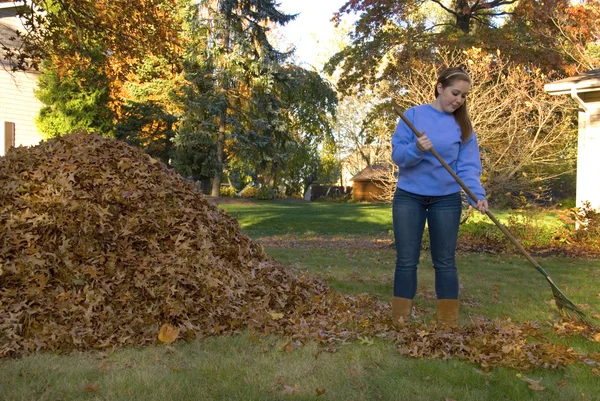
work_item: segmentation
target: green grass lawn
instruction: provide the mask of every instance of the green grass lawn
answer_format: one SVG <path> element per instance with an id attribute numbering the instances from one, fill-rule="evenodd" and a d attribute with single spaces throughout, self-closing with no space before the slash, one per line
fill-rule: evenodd
<path id="1" fill-rule="evenodd" d="M 224 204 L 220 206 L 231 215 L 237 218 L 246 233 L 255 239 L 260 237 L 289 234 L 301 237 L 305 236 L 324 235 L 332 236 L 339 235 L 379 235 L 388 233 L 391 228 L 391 206 L 381 204 L 362 204 L 278 201 L 254 201 L 241 203 Z"/>
<path id="2" fill-rule="evenodd" d="M 273 400 L 441 400 L 600 400 L 600 366 L 591 360 L 561 368 L 521 372 L 508 368 L 492 368 L 489 372 L 467 361 L 418 359 L 402 356 L 391 342 L 376 338 L 342 344 L 333 352 L 325 352 L 317 343 L 298 344 L 292 339 L 243 332 L 234 336 L 199 339 L 195 341 L 102 353 L 93 352 L 62 355 L 42 353 L 13 360 L 0 360 L 0 400 Z M 350 294 L 368 293 L 387 303 L 391 297 L 395 251 L 390 245 L 391 211 L 389 205 L 274 202 L 253 202 L 241 204 L 222 204 L 222 208 L 238 218 L 243 230 L 264 245 L 266 252 L 288 268 L 324 277 L 335 290 Z M 557 321 L 549 283 L 520 255 L 459 253 L 458 260 L 461 288 L 461 325 L 467 325 L 476 317 L 508 319 L 518 322 L 535 321 L 552 342 L 566 344 L 584 354 L 600 353 L 600 344 L 578 335 L 560 336 L 553 333 L 552 324 Z M 591 315 L 600 313 L 600 261 L 592 259 L 548 258 L 538 260 L 569 298 Z M 419 291 L 415 301 L 418 318 L 425 321 L 435 317 L 435 300 L 431 262 L 427 252 L 423 252 L 419 272 Z M 540 381 L 536 391 L 526 380 Z"/>

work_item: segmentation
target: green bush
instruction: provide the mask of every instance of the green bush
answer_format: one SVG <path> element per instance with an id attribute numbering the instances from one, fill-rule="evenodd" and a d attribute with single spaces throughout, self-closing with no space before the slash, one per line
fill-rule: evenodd
<path id="1" fill-rule="evenodd" d="M 220 191 L 220 196 L 223 197 L 235 197 L 237 194 L 237 192 L 234 187 L 230 186 L 221 186 Z"/>
<path id="2" fill-rule="evenodd" d="M 242 190 L 241 195 L 242 198 L 256 198 L 257 192 L 258 194 L 258 189 L 255 187 L 246 187 L 246 188 Z"/>
<path id="3" fill-rule="evenodd" d="M 555 235 L 554 230 L 542 222 L 547 213 L 539 209 L 527 209 L 517 213 L 512 211 L 507 220 L 506 227 L 524 246 L 548 246 L 552 241 Z"/>
<path id="4" fill-rule="evenodd" d="M 320 196 L 314 201 L 318 202 L 339 203 L 349 203 L 351 200 L 351 195 L 349 194 L 335 194 L 337 195 L 325 196 Z"/>
<path id="5" fill-rule="evenodd" d="M 277 194 L 276 190 L 269 188 L 265 186 L 263 186 L 258 189 L 256 193 L 255 198 L 261 200 L 272 200 L 276 198 L 276 194 Z"/>

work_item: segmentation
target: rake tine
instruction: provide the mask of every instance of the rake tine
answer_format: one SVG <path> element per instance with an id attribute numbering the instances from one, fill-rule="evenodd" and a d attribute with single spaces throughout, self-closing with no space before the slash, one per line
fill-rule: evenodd
<path id="1" fill-rule="evenodd" d="M 539 264 L 524 248 L 508 230 L 505 226 L 501 224 L 493 214 L 488 210 L 486 214 L 530 263 L 541 273 L 543 274 L 550 284 L 555 302 L 560 312 L 571 311 L 576 313 L 580 320 L 591 326 L 593 325 L 587 319 L 585 313 L 572 302 L 566 296 L 554 283 L 553 281 L 545 271 Z M 479 199 L 458 176 L 446 162 L 437 152 L 433 147 L 429 151 L 442 165 L 452 176 L 470 198 L 476 201 Z M 396 104 L 393 107 L 396 113 L 412 131 L 417 138 L 423 136 L 404 115 L 401 109 Z"/>
<path id="2" fill-rule="evenodd" d="M 570 312 L 576 313 L 577 317 L 588 325 L 592 326 L 591 322 L 587 318 L 584 312 L 573 303 L 554 283 L 550 277 L 546 277 L 551 286 L 552 291 L 553 295 L 556 305 L 560 312 L 565 314 L 570 317 Z"/>

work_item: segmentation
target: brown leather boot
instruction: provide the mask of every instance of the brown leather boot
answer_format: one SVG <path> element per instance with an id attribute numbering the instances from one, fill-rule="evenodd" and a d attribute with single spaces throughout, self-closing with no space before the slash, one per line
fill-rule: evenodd
<path id="1" fill-rule="evenodd" d="M 459 303 L 457 299 L 441 299 L 437 301 L 438 307 L 438 320 L 440 323 L 454 327 L 458 327 Z"/>
<path id="2" fill-rule="evenodd" d="M 411 314 L 413 301 L 414 300 L 400 297 L 393 297 L 392 302 L 392 317 L 393 325 L 397 328 L 403 328 L 409 321 Z"/>

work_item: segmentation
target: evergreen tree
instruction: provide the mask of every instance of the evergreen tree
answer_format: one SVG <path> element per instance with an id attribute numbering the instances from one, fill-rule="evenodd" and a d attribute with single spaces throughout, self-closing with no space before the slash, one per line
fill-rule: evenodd
<path id="1" fill-rule="evenodd" d="M 113 113 L 108 106 L 109 97 L 108 93 L 107 78 L 93 62 L 88 69 L 73 71 L 69 76 L 63 76 L 55 69 L 50 61 L 44 61 L 43 66 L 43 71 L 39 79 L 36 95 L 45 105 L 41 109 L 36 121 L 39 130 L 45 138 L 55 137 L 81 129 L 91 132 L 95 132 L 104 135 L 113 135 Z"/>
<path id="2" fill-rule="evenodd" d="M 281 64 L 288 55 L 277 50 L 269 41 L 267 34 L 270 24 L 284 25 L 296 16 L 281 13 L 273 0 L 204 0 L 199 2 L 199 6 L 189 27 L 190 36 L 193 40 L 185 65 L 189 79 L 194 87 L 188 94 L 187 106 L 180 133 L 175 140 L 179 148 L 185 151 L 175 162 L 181 166 L 183 160 L 190 161 L 188 153 L 202 150 L 207 152 L 204 157 L 196 158 L 196 170 L 203 174 L 212 173 L 213 177 L 212 195 L 218 197 L 227 155 L 231 153 L 230 147 L 249 143 L 265 152 L 279 132 L 277 104 L 274 98 L 269 95 Z M 262 114 L 262 118 L 257 118 L 257 110 Z M 214 154 L 214 163 L 209 162 Z"/>

